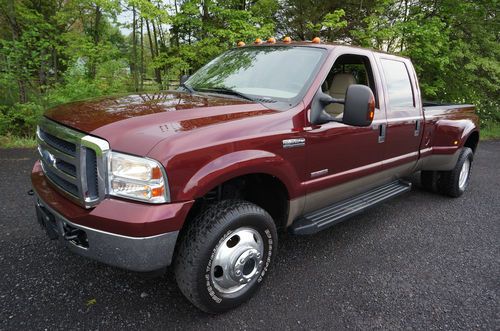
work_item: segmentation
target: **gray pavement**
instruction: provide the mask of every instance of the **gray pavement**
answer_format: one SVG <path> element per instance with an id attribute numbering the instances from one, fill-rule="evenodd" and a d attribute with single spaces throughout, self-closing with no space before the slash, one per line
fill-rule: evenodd
<path id="1" fill-rule="evenodd" d="M 415 177 L 413 191 L 341 224 L 309 237 L 280 236 L 278 256 L 264 285 L 253 299 L 238 309 L 218 316 L 204 314 L 190 305 L 177 288 L 171 272 L 157 279 L 109 267 L 72 254 L 48 239 L 36 223 L 32 197 L 25 194 L 30 188 L 29 174 L 36 155 L 33 150 L 0 150 L 0 330 L 29 329 L 209 329 L 426 329 L 485 329 L 500 330 L 500 141 L 481 142 L 476 157 L 471 184 L 462 198 L 453 199 L 422 191 Z"/>

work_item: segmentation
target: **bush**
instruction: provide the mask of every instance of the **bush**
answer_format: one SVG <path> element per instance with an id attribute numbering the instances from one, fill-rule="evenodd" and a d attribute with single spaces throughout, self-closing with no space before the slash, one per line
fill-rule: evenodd
<path id="1" fill-rule="evenodd" d="M 12 106 L 0 106 L 0 135 L 11 135 L 25 138 L 34 137 L 36 125 L 44 110 L 42 106 L 38 104 L 30 102 L 31 103 L 21 104 L 17 103 Z"/>

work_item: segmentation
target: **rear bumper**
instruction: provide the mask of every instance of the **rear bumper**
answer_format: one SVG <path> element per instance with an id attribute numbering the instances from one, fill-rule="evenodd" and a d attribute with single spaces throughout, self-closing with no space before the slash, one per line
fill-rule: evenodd
<path id="1" fill-rule="evenodd" d="M 111 265 L 130 270 L 143 272 L 157 270 L 170 265 L 177 237 L 193 201 L 155 205 L 117 199 L 105 199 L 92 209 L 85 209 L 75 204 L 57 192 L 45 178 L 38 162 L 34 166 L 31 177 L 36 197 L 36 207 L 38 221 L 46 230 L 50 238 L 59 240 L 72 251 L 80 255 Z"/>

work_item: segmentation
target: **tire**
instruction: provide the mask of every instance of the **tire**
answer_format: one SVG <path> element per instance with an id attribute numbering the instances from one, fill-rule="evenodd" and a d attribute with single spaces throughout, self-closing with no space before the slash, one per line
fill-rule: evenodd
<path id="1" fill-rule="evenodd" d="M 436 192 L 437 190 L 436 184 L 437 186 L 438 173 L 435 171 L 421 171 L 420 178 L 421 184 L 423 188 L 427 190 L 432 192 Z"/>
<path id="2" fill-rule="evenodd" d="M 235 308 L 251 298 L 262 282 L 270 267 L 271 259 L 275 255 L 277 247 L 277 233 L 275 223 L 269 214 L 258 206 L 248 202 L 239 200 L 226 200 L 217 203 L 202 212 L 188 227 L 181 240 L 174 264 L 174 270 L 177 283 L 181 291 L 192 304 L 204 311 L 210 313 L 219 313 Z"/>
<path id="3" fill-rule="evenodd" d="M 438 183 L 438 188 L 441 193 L 453 197 L 458 197 L 462 195 L 469 184 L 473 158 L 473 150 L 467 147 L 464 147 L 461 152 L 456 165 L 454 169 L 450 171 L 441 172 L 441 174 Z"/>

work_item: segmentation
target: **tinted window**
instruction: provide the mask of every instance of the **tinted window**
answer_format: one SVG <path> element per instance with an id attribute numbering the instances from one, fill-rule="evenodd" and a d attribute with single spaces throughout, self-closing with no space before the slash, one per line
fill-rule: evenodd
<path id="1" fill-rule="evenodd" d="M 381 61 L 385 76 L 388 91 L 389 103 L 390 107 L 413 107 L 414 105 L 413 94 L 409 75 L 404 63 L 399 61 L 382 59 Z"/>

